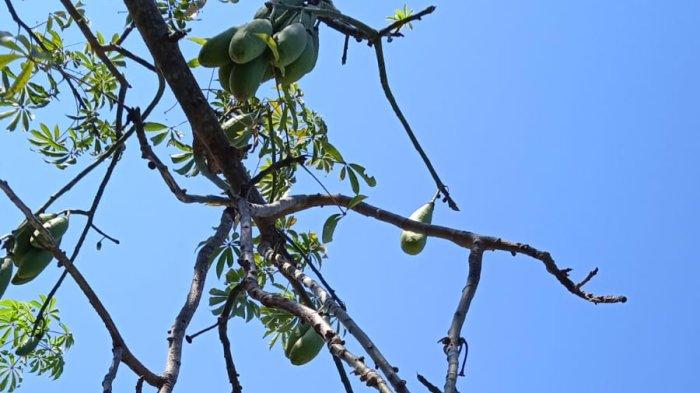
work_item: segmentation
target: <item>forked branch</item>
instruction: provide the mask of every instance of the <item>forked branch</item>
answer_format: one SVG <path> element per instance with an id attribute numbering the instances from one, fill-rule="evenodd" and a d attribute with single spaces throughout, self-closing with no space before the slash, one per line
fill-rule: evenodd
<path id="1" fill-rule="evenodd" d="M 571 293 L 583 299 L 593 303 L 624 303 L 628 299 L 624 296 L 606 295 L 597 295 L 584 291 L 581 286 L 569 279 L 570 269 L 560 269 L 548 252 L 539 250 L 526 244 L 510 242 L 497 237 L 483 235 L 442 226 L 420 223 L 363 202 L 355 205 L 352 204 L 353 198 L 343 195 L 310 194 L 290 196 L 266 205 L 253 205 L 254 217 L 276 218 L 314 207 L 333 206 L 341 205 L 361 214 L 393 225 L 406 230 L 448 240 L 463 248 L 471 249 L 475 244 L 479 243 L 484 251 L 493 250 L 525 255 L 541 261 L 549 272 Z"/>

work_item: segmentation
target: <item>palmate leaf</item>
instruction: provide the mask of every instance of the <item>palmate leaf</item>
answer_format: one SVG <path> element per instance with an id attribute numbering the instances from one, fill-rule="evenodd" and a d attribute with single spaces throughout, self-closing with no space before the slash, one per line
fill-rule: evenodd
<path id="1" fill-rule="evenodd" d="M 6 299 L 0 301 L 0 331 L 3 332 L 0 340 L 4 349 L 0 350 L 0 391 L 13 391 L 19 387 L 22 382 L 24 373 L 46 374 L 54 380 L 60 376 L 64 368 L 63 354 L 73 343 L 73 336 L 69 329 L 60 320 L 55 298 L 50 301 L 45 312 L 45 318 L 39 329 L 44 332 L 35 350 L 24 356 L 17 356 L 13 349 L 23 344 L 29 340 L 34 324 L 34 314 L 47 298 L 42 295 L 39 299 L 28 302 Z M 51 326 L 58 323 L 58 328 Z M 11 344 L 11 348 L 6 347 Z"/>

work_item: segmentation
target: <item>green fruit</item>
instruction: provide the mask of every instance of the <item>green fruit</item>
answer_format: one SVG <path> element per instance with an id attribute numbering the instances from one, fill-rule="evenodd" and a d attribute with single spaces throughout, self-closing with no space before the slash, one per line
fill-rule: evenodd
<path id="1" fill-rule="evenodd" d="M 17 348 L 15 352 L 16 355 L 21 357 L 26 356 L 33 352 L 41 341 L 43 337 L 44 333 L 42 332 L 37 335 L 31 338 L 24 344 Z"/>
<path id="2" fill-rule="evenodd" d="M 285 348 L 285 355 L 288 359 L 291 350 L 292 350 L 296 342 L 306 333 L 309 328 L 308 324 L 300 323 L 297 324 L 287 340 L 287 344 Z"/>
<path id="3" fill-rule="evenodd" d="M 317 19 L 315 16 L 308 12 L 301 12 L 299 19 L 299 22 L 303 24 L 308 30 L 312 30 Z"/>
<path id="4" fill-rule="evenodd" d="M 232 27 L 217 35 L 209 39 L 202 47 L 199 53 L 198 58 L 200 65 L 211 68 L 224 66 L 231 62 L 228 53 L 228 49 L 232 38 L 238 29 L 238 27 Z"/>
<path id="5" fill-rule="evenodd" d="M 302 365 L 308 363 L 316 357 L 323 347 L 325 343 L 324 339 L 313 329 L 308 328 L 305 332 L 292 346 L 288 351 L 288 357 L 293 365 Z"/>
<path id="6" fill-rule="evenodd" d="M 417 255 L 422 251 L 426 244 L 428 236 L 410 231 L 403 231 L 401 234 L 401 247 L 404 252 L 411 255 Z M 410 217 L 409 219 L 427 224 L 431 224 L 435 203 L 433 202 L 429 202 L 416 210 Z"/>
<path id="7" fill-rule="evenodd" d="M 285 67 L 298 59 L 307 46 L 307 42 L 310 38 L 303 23 L 293 23 L 286 27 L 274 36 L 277 43 L 277 47 L 279 55 L 277 65 Z"/>
<path id="8" fill-rule="evenodd" d="M 11 253 L 13 256 L 13 260 L 16 266 L 19 266 L 19 261 L 25 253 L 29 251 L 31 247 L 30 244 L 31 237 L 34 231 L 34 227 L 29 222 L 25 220 L 20 225 L 13 233 L 14 239 L 14 244 Z M 38 217 L 41 222 L 44 223 L 56 217 L 56 214 L 40 214 Z"/>
<path id="9" fill-rule="evenodd" d="M 0 299 L 3 296 L 10 282 L 12 276 L 13 268 L 13 261 L 9 258 L 3 258 L 0 267 Z"/>
<path id="10" fill-rule="evenodd" d="M 284 75 L 280 77 L 280 82 L 283 84 L 288 85 L 299 80 L 314 69 L 318 58 L 318 48 L 319 44 L 317 31 L 313 34 L 309 34 L 306 45 L 304 50 L 297 60 L 285 67 Z"/>
<path id="11" fill-rule="evenodd" d="M 245 64 L 259 57 L 264 52 L 267 47 L 265 41 L 257 34 L 263 34 L 272 35 L 273 31 L 272 25 L 270 21 L 266 19 L 255 19 L 239 28 L 232 37 L 228 49 L 230 59 L 239 64 Z"/>
<path id="12" fill-rule="evenodd" d="M 69 221 L 67 215 L 61 215 L 48 221 L 43 225 L 45 229 L 47 229 L 52 236 L 54 240 L 60 239 L 64 235 L 67 230 L 69 225 Z M 49 241 L 44 237 L 41 234 L 38 230 L 35 230 L 30 239 L 30 245 L 35 248 L 45 249 L 49 248 Z"/>
<path id="13" fill-rule="evenodd" d="M 229 84 L 231 72 L 234 66 L 234 64 L 227 58 L 230 61 L 218 69 L 218 75 L 220 84 L 223 90 L 230 92 L 230 86 Z"/>
<path id="14" fill-rule="evenodd" d="M 265 73 L 263 77 L 263 82 L 265 82 L 274 78 L 275 74 L 275 68 L 273 65 L 269 65 L 265 72 Z"/>
<path id="15" fill-rule="evenodd" d="M 240 101 L 244 101 L 254 96 L 259 86 L 262 82 L 269 63 L 267 56 L 263 55 L 245 64 L 238 64 L 234 65 L 230 78 L 229 85 L 231 93 Z"/>
<path id="16" fill-rule="evenodd" d="M 262 5 L 256 12 L 253 18 L 254 19 L 264 19 L 268 18 L 271 14 L 271 9 L 266 6 L 268 5 Z"/>
<path id="17" fill-rule="evenodd" d="M 10 282 L 14 285 L 20 285 L 28 283 L 34 279 L 46 268 L 53 258 L 53 254 L 49 251 L 35 248 L 32 247 L 28 252 L 23 255 L 19 262 L 19 268 Z M 58 238 L 57 241 L 61 242 Z"/>

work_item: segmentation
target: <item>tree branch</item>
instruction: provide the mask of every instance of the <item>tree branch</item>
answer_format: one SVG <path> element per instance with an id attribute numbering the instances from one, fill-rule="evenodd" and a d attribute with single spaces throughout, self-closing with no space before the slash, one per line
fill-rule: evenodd
<path id="1" fill-rule="evenodd" d="M 240 238 L 241 244 L 241 258 L 238 263 L 243 267 L 246 274 L 243 280 L 246 290 L 251 297 L 266 306 L 286 311 L 299 318 L 305 323 L 314 328 L 319 335 L 323 337 L 333 354 L 345 360 L 348 365 L 355 370 L 361 381 L 383 393 L 390 393 L 391 391 L 382 377 L 375 371 L 365 365 L 363 359 L 357 357 L 345 348 L 343 341 L 328 323 L 316 310 L 278 295 L 266 292 L 259 287 L 257 268 L 254 261 L 254 252 L 252 228 L 252 220 L 249 203 L 241 198 L 238 204 L 238 210 L 241 220 Z"/>
<path id="2" fill-rule="evenodd" d="M 443 393 L 443 392 L 429 381 L 422 375 L 417 373 L 417 377 L 418 381 L 426 387 L 430 393 Z"/>
<path id="3" fill-rule="evenodd" d="M 406 381 L 402 380 L 397 374 L 398 369 L 392 367 L 379 349 L 366 334 L 326 291 L 325 289 L 312 279 L 294 266 L 292 262 L 273 250 L 269 245 L 262 243 L 259 248 L 259 253 L 267 260 L 273 262 L 278 269 L 285 272 L 299 282 L 313 291 L 323 305 L 331 314 L 335 315 L 352 336 L 354 336 L 360 344 L 387 378 L 397 393 L 408 393 L 406 386 Z"/>
<path id="4" fill-rule="evenodd" d="M 602 296 L 586 292 L 568 277 L 569 270 L 559 268 L 549 253 L 532 247 L 526 244 L 509 242 L 497 237 L 483 235 L 442 226 L 421 223 L 362 202 L 350 208 L 361 214 L 393 225 L 406 230 L 448 240 L 463 248 L 471 249 L 478 241 L 485 250 L 496 250 L 525 255 L 541 261 L 549 272 L 571 293 L 583 299 L 593 303 L 623 303 L 627 301 L 626 296 Z M 321 194 L 311 194 L 309 195 L 299 195 L 287 197 L 266 205 L 253 205 L 253 213 L 254 217 L 275 218 L 308 209 L 312 207 L 334 206 L 338 204 L 349 208 L 352 198 L 344 195 L 337 195 L 329 196 Z"/>
<path id="5" fill-rule="evenodd" d="M 176 318 L 174 323 L 170 330 L 168 351 L 165 370 L 163 375 L 164 383 L 159 389 L 159 393 L 170 393 L 173 389 L 179 375 L 182 353 L 182 345 L 186 330 L 200 302 L 204 288 L 207 273 L 211 264 L 211 256 L 225 240 L 233 225 L 233 220 L 227 212 L 223 212 L 218 226 L 215 233 L 209 238 L 198 253 L 194 268 L 194 273 L 186 301 Z"/>
<path id="6" fill-rule="evenodd" d="M 123 351 L 122 361 L 152 386 L 159 386 L 162 382 L 162 378 L 149 370 L 132 354 L 125 342 L 109 313 L 97 295 L 79 271 L 73 264 L 64 252 L 56 246 L 50 233 L 45 229 L 40 221 L 24 203 L 14 192 L 6 181 L 0 180 L 0 188 L 17 207 L 22 211 L 29 223 L 45 237 L 52 240 L 49 248 L 47 248 L 64 267 L 75 281 L 90 303 L 102 320 L 112 339 L 113 347 L 121 347 Z"/>
<path id="7" fill-rule="evenodd" d="M 348 376 L 341 359 L 337 356 L 330 350 L 332 359 L 337 370 L 342 384 L 344 388 L 346 393 L 354 393 L 351 383 L 349 380 Z"/>
<path id="8" fill-rule="evenodd" d="M 102 383 L 103 389 L 103 393 L 112 393 L 112 383 L 116 377 L 118 369 L 118 367 L 121 362 L 123 349 L 120 347 L 114 347 L 113 350 L 113 359 L 108 371 L 104 378 Z"/>
<path id="9" fill-rule="evenodd" d="M 230 206 L 234 204 L 229 198 L 214 196 L 203 196 L 187 194 L 185 189 L 182 189 L 169 171 L 167 166 L 159 159 L 152 149 L 145 134 L 144 126 L 138 108 L 129 113 L 135 125 L 137 137 L 139 141 L 143 158 L 149 161 L 158 171 L 166 184 L 177 199 L 184 203 L 196 203 L 205 204 L 213 206 Z"/>
<path id="10" fill-rule="evenodd" d="M 230 318 L 230 314 L 237 298 L 246 290 L 246 288 L 243 282 L 238 284 L 230 291 L 221 314 L 218 319 L 218 327 L 219 337 L 222 344 L 228 378 L 232 388 L 232 393 L 242 393 L 242 387 L 238 378 L 239 376 L 235 366 L 231 352 L 230 343 L 227 333 L 228 321 Z"/>
<path id="11" fill-rule="evenodd" d="M 448 336 L 443 341 L 444 345 L 444 350 L 447 356 L 448 368 L 444 390 L 444 393 L 457 393 L 456 382 L 458 375 L 460 351 L 462 347 L 462 342 L 461 331 L 465 321 L 469 308 L 477 289 L 481 274 L 483 251 L 476 243 L 469 255 L 469 271 L 466 285 L 463 290 L 459 303 L 448 332 Z"/>
<path id="12" fill-rule="evenodd" d="M 105 65 L 113 76 L 118 80 L 121 85 L 128 87 L 130 87 L 126 79 L 116 67 L 106 54 L 105 50 L 99 42 L 88 26 L 86 20 L 73 5 L 70 0 L 60 0 L 69 14 L 76 23 L 96 54 Z"/>

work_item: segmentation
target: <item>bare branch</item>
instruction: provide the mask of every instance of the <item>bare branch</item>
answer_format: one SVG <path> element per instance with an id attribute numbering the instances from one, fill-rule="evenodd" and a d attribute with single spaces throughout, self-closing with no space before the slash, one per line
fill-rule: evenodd
<path id="1" fill-rule="evenodd" d="M 347 373 L 342 362 L 340 358 L 339 358 L 329 349 L 331 353 L 332 359 L 337 370 L 342 384 L 344 388 L 346 393 L 354 393 L 351 383 L 349 380 Z"/>
<path id="2" fill-rule="evenodd" d="M 129 113 L 133 121 L 141 148 L 143 158 L 148 160 L 159 172 L 161 176 L 171 191 L 177 199 L 184 203 L 196 203 L 205 204 L 213 206 L 230 206 L 234 204 L 229 198 L 214 196 L 200 196 L 187 194 L 185 189 L 182 189 L 169 171 L 167 166 L 159 159 L 152 149 L 145 134 L 144 126 L 138 108 Z"/>
<path id="3" fill-rule="evenodd" d="M 55 242 L 51 242 L 50 246 L 48 249 L 60 263 L 64 266 L 100 317 L 105 325 L 112 339 L 114 347 L 121 347 L 123 351 L 122 361 L 152 386 L 159 386 L 162 382 L 162 378 L 149 370 L 131 353 L 109 313 L 97 295 L 79 271 L 73 264 L 63 251 L 56 246 Z M 29 223 L 45 237 L 48 239 L 53 239 L 51 235 L 43 226 L 39 220 L 24 203 L 14 192 L 6 181 L 0 180 L 0 188 L 17 207 L 22 211 Z"/>
<path id="4" fill-rule="evenodd" d="M 239 376 L 235 366 L 231 352 L 230 343 L 227 333 L 228 322 L 231 312 L 236 300 L 246 289 L 244 284 L 242 281 L 230 291 L 221 314 L 218 319 L 218 327 L 219 337 L 222 345 L 229 381 L 232 387 L 232 393 L 238 393 L 242 392 L 242 387 L 238 378 Z"/>
<path id="5" fill-rule="evenodd" d="M 386 97 L 412 143 L 414 147 L 418 152 L 429 171 L 438 188 L 451 209 L 459 211 L 457 204 L 451 197 L 448 190 L 439 177 L 432 163 L 420 144 L 408 121 L 399 106 L 389 85 L 385 62 L 381 37 L 377 37 L 373 42 L 380 76 L 380 81 Z"/>
<path id="6" fill-rule="evenodd" d="M 113 359 L 108 371 L 104 378 L 102 383 L 103 389 L 103 393 L 112 393 L 112 383 L 116 377 L 118 369 L 118 367 L 121 362 L 123 349 L 120 347 L 114 347 L 113 350 Z"/>
<path id="7" fill-rule="evenodd" d="M 541 251 L 526 244 L 510 242 L 497 237 L 483 235 L 442 226 L 421 223 L 362 202 L 350 208 L 361 214 L 393 225 L 403 229 L 451 241 L 461 247 L 471 249 L 478 241 L 485 250 L 496 250 L 525 255 L 541 261 L 549 272 L 571 293 L 592 303 L 624 303 L 628 299 L 624 296 L 604 295 L 596 295 L 584 291 L 573 282 L 568 276 L 568 271 L 560 269 L 548 252 Z M 321 194 L 311 194 L 309 195 L 299 195 L 287 197 L 266 205 L 253 205 L 253 215 L 258 218 L 274 218 L 304 210 L 313 207 L 334 206 L 338 204 L 349 208 L 352 198 L 344 195 L 337 195 L 329 196 Z"/>
<path id="8" fill-rule="evenodd" d="M 94 225 L 94 223 L 89 224 L 92 228 L 94 230 L 105 238 L 118 245 L 120 244 L 120 241 L 117 239 L 107 234 Z"/>
<path id="9" fill-rule="evenodd" d="M 384 28 L 378 31 L 379 36 L 390 36 L 394 33 L 398 32 L 399 29 L 405 25 L 418 20 L 421 20 L 422 17 L 428 15 L 432 13 L 436 10 L 436 7 L 431 5 L 421 11 L 406 18 L 399 20 Z"/>
<path id="10" fill-rule="evenodd" d="M 438 389 L 436 386 L 429 382 L 423 375 L 417 373 L 417 377 L 418 381 L 426 387 L 430 393 L 444 393 Z"/>
<path id="11" fill-rule="evenodd" d="M 444 350 L 447 356 L 448 364 L 448 368 L 444 390 L 444 393 L 457 393 L 456 382 L 458 375 L 460 350 L 462 347 L 462 342 L 461 331 L 465 321 L 469 308 L 477 289 L 481 274 L 483 250 L 476 244 L 472 249 L 469 255 L 469 270 L 467 282 L 463 290 L 459 303 L 448 332 L 448 336 L 443 341 L 444 345 Z"/>
<path id="12" fill-rule="evenodd" d="M 200 302 L 204 288 L 207 273 L 211 264 L 211 256 L 225 240 L 233 225 L 233 220 L 227 212 L 223 212 L 218 226 L 215 233 L 208 239 L 197 255 L 191 286 L 185 303 L 177 316 L 173 325 L 170 330 L 168 351 L 165 370 L 163 375 L 164 383 L 159 389 L 159 393 L 170 393 L 177 381 L 180 369 L 182 353 L 182 345 L 186 330 Z"/>

